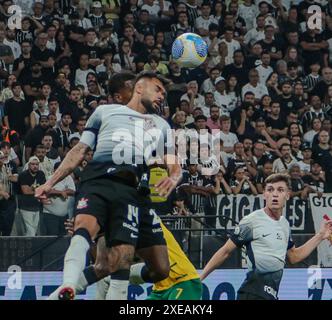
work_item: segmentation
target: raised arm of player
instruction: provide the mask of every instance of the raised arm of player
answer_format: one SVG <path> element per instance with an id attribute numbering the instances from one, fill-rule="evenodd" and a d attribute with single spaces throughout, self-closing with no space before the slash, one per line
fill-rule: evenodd
<path id="1" fill-rule="evenodd" d="M 205 267 L 200 277 L 202 281 L 212 272 L 217 268 L 224 263 L 224 262 L 229 256 L 233 250 L 237 247 L 235 243 L 231 240 L 229 239 L 225 244 L 225 245 L 218 250 L 209 261 Z"/>
<path id="2" fill-rule="evenodd" d="M 290 262 L 290 263 L 294 264 L 300 262 L 309 256 L 312 252 L 323 240 L 327 239 L 331 239 L 332 231 L 332 221 L 323 221 L 321 225 L 320 231 L 303 245 L 297 248 L 294 246 L 287 251 L 287 255 Z"/>
<path id="3" fill-rule="evenodd" d="M 180 181 L 182 177 L 182 169 L 180 165 L 178 164 L 178 160 L 176 155 L 166 154 L 164 157 L 164 163 L 167 165 L 169 176 L 160 180 L 156 186 L 156 190 L 160 195 L 161 196 L 168 197 L 170 194 L 175 188 Z"/>
<path id="4" fill-rule="evenodd" d="M 84 143 L 80 142 L 69 151 L 59 167 L 58 168 L 47 182 L 39 187 L 35 191 L 35 197 L 41 200 L 43 199 L 47 199 L 47 194 L 52 190 L 53 186 L 73 172 L 75 168 L 77 168 L 83 160 L 86 152 L 89 146 Z"/>

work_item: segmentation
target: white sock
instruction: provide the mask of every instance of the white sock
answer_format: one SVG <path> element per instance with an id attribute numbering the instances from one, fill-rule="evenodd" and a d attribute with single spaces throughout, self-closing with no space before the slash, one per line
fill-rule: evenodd
<path id="1" fill-rule="evenodd" d="M 82 272 L 78 280 L 77 284 L 75 288 L 76 292 L 76 294 L 78 294 L 84 291 L 89 285 L 84 273 L 85 272 Z"/>
<path id="2" fill-rule="evenodd" d="M 104 278 L 96 283 L 96 293 L 95 300 L 105 300 L 107 299 L 107 295 L 110 284 L 110 276 L 108 276 Z"/>
<path id="3" fill-rule="evenodd" d="M 64 285 L 69 285 L 75 289 L 78 285 L 81 274 L 85 267 L 86 263 L 86 258 L 87 252 L 91 246 L 88 242 L 83 236 L 79 235 L 74 235 L 72 239 L 69 247 L 66 253 L 64 261 L 63 282 Z"/>
<path id="4" fill-rule="evenodd" d="M 106 300 L 127 300 L 128 296 L 128 290 L 129 280 L 119 280 L 111 279 L 110 281 L 110 285 L 106 296 Z"/>
<path id="5" fill-rule="evenodd" d="M 143 280 L 141 275 L 143 267 L 145 266 L 145 263 L 138 263 L 133 265 L 132 265 L 130 269 L 130 276 L 129 280 L 130 284 L 131 284 L 137 285 L 142 284 L 146 282 Z"/>
<path id="6" fill-rule="evenodd" d="M 110 279 L 110 283 L 106 297 L 106 300 L 127 300 L 128 296 L 128 292 L 129 280 L 130 270 L 128 269 L 121 269 L 114 272 L 112 273 Z"/>

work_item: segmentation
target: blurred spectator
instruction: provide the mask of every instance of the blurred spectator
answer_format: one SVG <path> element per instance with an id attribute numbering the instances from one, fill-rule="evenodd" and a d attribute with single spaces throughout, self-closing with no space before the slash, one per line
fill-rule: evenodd
<path id="1" fill-rule="evenodd" d="M 255 184 L 258 194 L 262 194 L 264 191 L 264 182 L 267 177 L 273 173 L 273 161 L 269 160 L 266 160 L 263 164 L 261 169 L 259 170 L 257 175 L 255 178 Z"/>
<path id="2" fill-rule="evenodd" d="M 320 164 L 316 162 L 312 162 L 311 164 L 311 168 L 310 173 L 306 174 L 303 178 L 303 183 L 304 181 L 306 188 L 307 186 L 307 193 L 317 193 L 320 198 L 325 191 L 325 173 L 326 172 L 322 171 L 322 168 Z"/>
<path id="3" fill-rule="evenodd" d="M 293 135 L 290 140 L 291 150 L 292 154 L 297 161 L 302 160 L 303 158 L 301 147 L 302 143 L 302 140 L 300 135 Z"/>
<path id="4" fill-rule="evenodd" d="M 198 165 L 194 164 L 188 163 L 188 171 L 183 173 L 183 178 L 180 185 L 178 186 L 178 190 L 180 190 L 188 195 L 192 206 L 194 210 L 194 213 L 199 214 L 204 214 L 204 210 L 206 199 L 214 190 L 210 180 L 206 178 L 198 172 Z"/>
<path id="5" fill-rule="evenodd" d="M 228 176 L 231 177 L 234 175 L 235 169 L 239 167 L 244 168 L 244 170 L 247 174 L 247 175 L 252 177 L 256 176 L 257 172 L 255 165 L 250 158 L 245 154 L 243 145 L 241 142 L 237 142 L 234 146 L 234 152 L 233 156 L 229 159 L 228 163 L 227 172 Z"/>
<path id="6" fill-rule="evenodd" d="M 43 146 L 45 145 L 37 145 L 34 154 L 39 160 L 39 170 L 43 172 L 44 174 L 46 179 L 48 179 L 54 172 L 54 167 L 53 163 L 46 155 L 46 148 Z M 26 167 L 25 170 L 27 169 Z"/>
<path id="7" fill-rule="evenodd" d="M 244 98 L 245 93 L 249 91 L 254 93 L 256 101 L 261 99 L 263 95 L 267 94 L 268 96 L 268 91 L 265 85 L 260 83 L 259 74 L 257 70 L 252 68 L 249 72 L 249 83 L 243 86 L 242 91 L 242 98 Z"/>
<path id="8" fill-rule="evenodd" d="M 210 116 L 207 120 L 207 125 L 213 134 L 213 131 L 211 130 L 219 130 L 221 129 L 220 118 L 220 108 L 217 106 L 212 105 L 210 108 Z"/>
<path id="9" fill-rule="evenodd" d="M 30 157 L 34 152 L 37 145 L 41 144 L 43 137 L 50 127 L 49 126 L 49 121 L 47 116 L 43 115 L 41 115 L 39 119 L 39 124 L 32 129 L 27 135 L 25 139 L 25 159 L 29 159 Z"/>
<path id="10" fill-rule="evenodd" d="M 46 99 L 44 96 L 40 95 L 41 96 L 37 96 L 35 100 L 37 105 L 37 109 L 31 112 L 30 115 L 30 125 L 32 129 L 40 122 L 40 118 L 42 115 L 47 116 L 49 113 L 48 108 L 46 108 Z"/>
<path id="11" fill-rule="evenodd" d="M 330 137 L 327 131 L 323 130 L 318 134 L 318 143 L 317 145 L 313 145 L 312 152 L 313 150 L 312 158 L 319 163 L 322 164 L 324 160 L 323 160 L 325 156 L 327 156 L 329 152 L 329 143 Z"/>
<path id="12" fill-rule="evenodd" d="M 18 83 L 13 83 L 12 86 L 13 98 L 9 99 L 5 102 L 4 109 L 4 118 L 3 120 L 6 127 L 12 130 L 14 130 L 22 137 L 25 135 L 28 124 L 28 119 L 30 112 L 29 107 L 26 102 L 26 101 L 21 98 L 21 85 Z"/>
<path id="13" fill-rule="evenodd" d="M 69 137 L 73 132 L 70 126 L 72 122 L 72 118 L 70 113 L 62 113 L 61 118 L 59 125 L 55 130 L 59 138 L 60 144 L 59 143 L 60 151 L 60 157 L 64 157 L 65 150 L 69 145 Z"/>
<path id="14" fill-rule="evenodd" d="M 291 165 L 289 169 L 289 173 L 291 181 L 291 189 L 290 196 L 291 198 L 295 197 L 299 197 L 302 199 L 306 199 L 308 194 L 308 187 L 305 186 L 304 182 L 301 177 L 301 172 L 299 164 L 295 163 Z"/>
<path id="15" fill-rule="evenodd" d="M 293 164 L 297 164 L 297 160 L 292 156 L 291 150 L 291 146 L 288 144 L 282 144 L 279 149 L 281 156 L 273 162 L 273 172 L 276 173 L 287 173 L 290 168 Z"/>
<path id="16" fill-rule="evenodd" d="M 302 147 L 301 145 L 301 150 L 303 158 L 303 159 L 298 162 L 298 163 L 300 167 L 302 176 L 304 176 L 310 173 L 312 160 L 312 150 L 309 143 L 303 143 Z"/>
<path id="17" fill-rule="evenodd" d="M 0 153 L 0 210 L 0 235 L 5 236 L 10 236 L 12 230 L 15 217 L 16 205 L 16 198 L 15 198 L 17 190 L 18 173 L 16 164 L 12 161 L 5 163 L 7 158 L 1 150 Z"/>
<path id="18" fill-rule="evenodd" d="M 76 189 L 73 178 L 70 175 L 58 183 L 54 186 L 50 193 L 49 204 L 44 204 L 43 207 L 42 220 L 43 224 L 41 230 L 41 234 L 50 236 L 53 235 L 65 235 L 64 223 L 68 216 L 71 211 L 71 206 L 73 206 L 72 200 L 75 193 Z M 59 165 L 59 163 L 55 167 L 55 171 Z"/>
<path id="19" fill-rule="evenodd" d="M 284 116 L 285 115 L 281 114 L 281 110 L 280 103 L 277 101 L 273 102 L 272 100 L 271 105 L 271 113 L 268 115 L 267 120 L 267 124 L 268 130 L 271 136 L 277 139 L 278 138 L 286 136 L 287 132 L 288 129 L 284 120 Z"/>
<path id="20" fill-rule="evenodd" d="M 243 167 L 236 167 L 234 171 L 233 178 L 230 183 L 230 186 L 232 190 L 233 194 L 237 195 L 238 194 L 257 195 L 258 193 L 256 188 L 253 183 L 249 177 L 246 173 Z"/>
<path id="21" fill-rule="evenodd" d="M 46 133 L 43 138 L 42 141 L 42 145 L 45 147 L 46 153 L 47 158 L 50 159 L 53 164 L 53 166 L 54 168 L 55 164 L 61 161 L 58 150 L 57 149 L 53 147 L 53 138 L 51 134 L 47 133 Z"/>
<path id="22" fill-rule="evenodd" d="M 315 95 L 311 97 L 310 102 L 311 107 L 310 110 L 305 112 L 302 118 L 302 125 L 305 131 L 312 129 L 310 126 L 312 122 L 313 118 L 319 118 L 322 122 L 326 117 L 326 116 L 322 108 L 322 105 L 320 97 L 316 95 Z"/>
<path id="23" fill-rule="evenodd" d="M 264 85 L 265 85 L 267 80 L 269 76 L 273 71 L 273 69 L 270 65 L 271 59 L 269 52 L 265 51 L 263 51 L 261 57 L 262 64 L 257 67 L 256 68 L 259 74 L 259 82 Z"/>
<path id="24" fill-rule="evenodd" d="M 205 218 L 206 216 L 205 223 L 207 224 L 209 228 L 216 228 L 216 224 L 217 206 L 217 195 L 222 194 L 232 194 L 232 190 L 225 179 L 222 172 L 220 171 L 215 175 L 214 180 L 214 187 L 213 192 L 208 199 L 208 200 L 205 207 Z"/>
<path id="25" fill-rule="evenodd" d="M 311 94 L 316 95 L 317 95 L 320 97 L 324 97 L 327 93 L 328 86 L 332 84 L 332 68 L 328 67 L 326 67 L 322 69 L 322 79 L 316 84 L 311 93 Z"/>
<path id="26" fill-rule="evenodd" d="M 233 153 L 235 144 L 239 141 L 237 135 L 234 133 L 230 131 L 231 127 L 231 121 L 230 117 L 224 115 L 220 117 L 220 124 L 221 130 L 216 136 L 215 134 L 215 139 L 218 139 L 223 141 L 223 151 L 227 152 L 228 153 Z"/>
<path id="27" fill-rule="evenodd" d="M 220 70 L 217 68 L 211 68 L 209 74 L 209 78 L 205 80 L 204 81 L 201 87 L 201 91 L 200 89 L 201 94 L 209 92 L 213 93 L 215 90 L 215 81 L 220 75 Z"/>
<path id="28" fill-rule="evenodd" d="M 24 223 L 25 230 L 23 236 L 36 236 L 38 232 L 39 226 L 41 203 L 34 197 L 35 189 L 46 182 L 45 176 L 43 172 L 39 170 L 39 160 L 35 155 L 29 159 L 28 164 L 28 169 L 24 171 L 19 175 L 18 182 L 20 191 L 20 195 L 18 199 L 18 207 Z"/>
<path id="29" fill-rule="evenodd" d="M 310 143 L 308 144 L 312 145 L 313 140 L 316 135 L 320 132 L 322 126 L 322 122 L 319 118 L 315 118 L 312 120 L 311 127 L 312 129 L 306 132 L 303 137 L 304 141 Z"/>
<path id="30" fill-rule="evenodd" d="M 204 97 L 198 93 L 198 84 L 196 80 L 191 80 L 193 81 L 188 82 L 187 87 L 187 91 L 182 97 L 181 95 L 181 100 L 183 100 L 188 101 L 191 109 L 192 110 L 197 107 L 204 105 Z"/>

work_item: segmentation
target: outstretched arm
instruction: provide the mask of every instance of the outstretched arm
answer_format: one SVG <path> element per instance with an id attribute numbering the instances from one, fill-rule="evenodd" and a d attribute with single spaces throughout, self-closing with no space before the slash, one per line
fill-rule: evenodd
<path id="1" fill-rule="evenodd" d="M 332 229 L 332 221 L 323 221 L 321 225 L 320 231 L 303 245 L 297 248 L 294 246 L 287 251 L 287 255 L 290 262 L 290 263 L 294 264 L 300 262 L 309 256 L 312 252 L 323 240 L 327 239 L 331 239 Z"/>
<path id="2" fill-rule="evenodd" d="M 222 264 L 228 258 L 231 253 L 236 247 L 235 243 L 231 240 L 229 239 L 225 244 L 225 245 L 218 250 L 213 256 L 207 264 L 204 269 L 200 277 L 202 281 L 212 272 Z"/>

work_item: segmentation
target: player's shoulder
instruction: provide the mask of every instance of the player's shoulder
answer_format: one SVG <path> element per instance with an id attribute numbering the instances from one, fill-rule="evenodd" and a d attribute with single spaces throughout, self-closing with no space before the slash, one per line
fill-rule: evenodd
<path id="1" fill-rule="evenodd" d="M 242 221 L 251 222 L 257 220 L 255 219 L 260 219 L 262 216 L 266 215 L 263 210 L 264 209 L 258 209 L 243 217 Z"/>
<path id="2" fill-rule="evenodd" d="M 285 216 L 282 215 L 280 218 L 279 222 L 283 225 L 282 226 L 286 228 L 287 229 L 291 228 L 290 227 L 289 221 L 287 220 Z"/>
<path id="3" fill-rule="evenodd" d="M 95 112 L 97 111 L 100 112 L 108 112 L 121 111 L 125 106 L 118 104 L 105 104 L 98 106 L 98 107 Z"/>
<path id="4" fill-rule="evenodd" d="M 169 129 L 171 128 L 168 122 L 160 116 L 153 114 L 155 115 L 152 115 L 153 118 L 158 128 L 162 129 L 164 128 Z"/>

